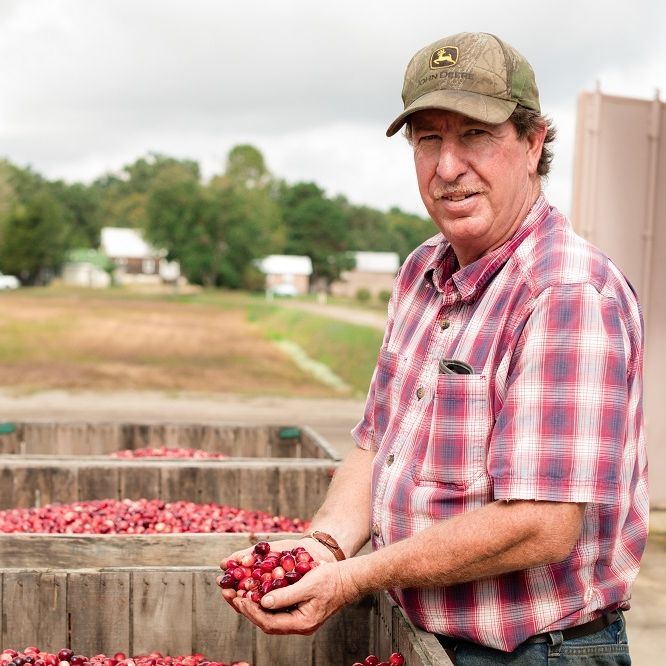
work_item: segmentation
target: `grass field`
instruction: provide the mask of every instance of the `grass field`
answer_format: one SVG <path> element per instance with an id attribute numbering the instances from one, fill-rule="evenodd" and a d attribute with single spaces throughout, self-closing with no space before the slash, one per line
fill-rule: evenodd
<path id="1" fill-rule="evenodd" d="M 265 301 L 261 296 L 207 290 L 196 294 L 142 294 L 119 289 L 100 291 L 50 288 L 30 289 L 0 294 L 0 386 L 21 392 L 50 389 L 123 390 L 134 389 L 322 397 L 341 395 L 340 390 L 333 389 L 299 368 L 273 341 L 286 340 L 297 344 L 310 358 L 325 364 L 350 387 L 347 395 L 365 395 L 381 340 L 381 331 L 323 318 Z"/>

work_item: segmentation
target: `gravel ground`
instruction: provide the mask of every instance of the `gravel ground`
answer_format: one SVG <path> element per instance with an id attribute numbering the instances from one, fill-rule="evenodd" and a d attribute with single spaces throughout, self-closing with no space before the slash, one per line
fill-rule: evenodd
<path id="1" fill-rule="evenodd" d="M 350 450 L 352 444 L 349 432 L 362 415 L 363 401 L 342 399 L 290 399 L 267 397 L 247 398 L 229 395 L 165 395 L 155 392 L 97 393 L 53 391 L 26 395 L 17 395 L 0 390 L 0 420 L 64 420 L 108 421 L 117 420 L 142 422 L 177 421 L 278 424 L 285 425 L 310 425 L 343 455 Z M 652 512 L 652 534 L 634 590 L 631 612 L 626 614 L 634 666 L 657 666 L 664 663 L 661 641 L 666 634 L 666 512 Z"/>

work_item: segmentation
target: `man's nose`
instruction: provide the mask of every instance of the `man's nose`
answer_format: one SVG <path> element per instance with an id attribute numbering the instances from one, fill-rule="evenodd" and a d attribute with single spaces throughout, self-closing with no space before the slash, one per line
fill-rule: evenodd
<path id="1" fill-rule="evenodd" d="M 438 176 L 445 182 L 455 182 L 459 176 L 463 174 L 467 169 L 466 161 L 462 149 L 454 142 L 444 140 L 441 144 L 439 157 L 436 171 Z"/>

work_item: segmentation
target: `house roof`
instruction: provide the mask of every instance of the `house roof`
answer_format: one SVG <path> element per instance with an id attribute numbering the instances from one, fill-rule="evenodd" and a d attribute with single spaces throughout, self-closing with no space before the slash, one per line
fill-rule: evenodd
<path id="1" fill-rule="evenodd" d="M 103 227 L 101 231 L 101 242 L 100 249 L 107 257 L 144 258 L 152 258 L 158 256 L 162 256 L 166 254 L 163 250 L 157 250 L 143 239 L 142 231 L 131 228 Z"/>
<path id="2" fill-rule="evenodd" d="M 378 273 L 387 273 L 396 274 L 400 266 L 400 262 L 398 253 L 392 252 L 381 252 L 360 251 L 352 253 L 356 261 L 355 270 L 363 272 Z"/>
<path id="3" fill-rule="evenodd" d="M 266 274 L 276 274 L 303 275 L 310 276 L 313 271 L 311 259 L 307 256 L 291 255 L 269 255 L 257 261 L 257 265 L 260 271 Z"/>

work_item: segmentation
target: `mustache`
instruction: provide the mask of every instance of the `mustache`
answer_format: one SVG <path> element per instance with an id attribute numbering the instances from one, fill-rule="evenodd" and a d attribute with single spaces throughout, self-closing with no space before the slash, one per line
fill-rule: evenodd
<path id="1" fill-rule="evenodd" d="M 436 199 L 451 197 L 464 197 L 480 193 L 481 189 L 475 189 L 464 187 L 456 187 L 438 186 L 432 191 L 432 196 Z"/>

